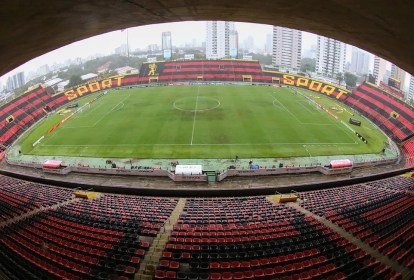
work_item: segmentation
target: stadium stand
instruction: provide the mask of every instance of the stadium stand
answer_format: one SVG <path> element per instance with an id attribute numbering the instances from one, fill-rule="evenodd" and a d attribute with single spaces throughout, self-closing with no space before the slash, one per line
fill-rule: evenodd
<path id="1" fill-rule="evenodd" d="M 257 81 L 262 80 L 262 69 L 258 61 L 216 60 L 196 60 L 194 61 L 180 61 L 168 62 L 146 63 L 143 64 L 140 71 L 141 82 L 148 83 L 150 78 L 157 76 L 157 82 L 172 82 L 195 81 L 199 80 L 206 81 L 218 81 L 239 82 L 243 82 L 244 80 L 243 76 L 251 76 L 251 81 Z M 156 65 L 154 72 L 151 72 L 150 67 L 154 67 Z"/>
<path id="2" fill-rule="evenodd" d="M 71 190 L 40 184 L 30 182 L 0 175 L 0 217 L 4 220 L 9 219 L 33 210 L 63 202 L 71 198 L 73 194 Z"/>
<path id="3" fill-rule="evenodd" d="M 384 254 L 408 268 L 413 268 L 414 260 L 412 253 L 413 247 L 413 233 L 414 205 L 413 194 L 404 192 L 407 190 L 411 190 L 414 182 L 413 178 L 396 177 L 395 178 L 369 183 L 366 185 L 357 185 L 339 188 L 328 189 L 319 191 L 303 193 L 300 194 L 302 206 L 316 214 L 324 217 L 335 223 L 365 242 L 379 250 Z"/>
<path id="4" fill-rule="evenodd" d="M 159 278 L 172 271 L 183 278 L 192 279 L 229 279 L 287 277 L 302 279 L 323 277 L 332 279 L 350 277 L 358 277 L 367 278 L 376 274 L 375 267 L 380 265 L 368 265 L 371 257 L 312 217 L 307 217 L 293 208 L 283 205 L 272 203 L 264 197 L 249 197 L 245 198 L 223 198 L 211 199 L 199 198 L 188 200 L 183 214 L 174 230 L 155 274 L 155 278 Z M 390 267 L 384 267 L 380 274 L 384 276 L 391 272 Z M 189 270 L 180 268 L 189 266 Z"/>
<path id="5" fill-rule="evenodd" d="M 402 148 L 403 151 L 405 155 L 406 161 L 406 165 L 407 167 L 411 167 L 414 166 L 414 138 L 413 138 L 406 142 L 405 142 Z"/>
<path id="6" fill-rule="evenodd" d="M 346 104 L 362 114 L 375 123 L 389 135 L 389 136 L 398 141 L 403 141 L 413 135 L 414 131 L 414 111 L 405 103 L 395 98 L 376 87 L 366 82 L 365 82 L 353 91 L 353 94 L 347 97 L 344 101 Z"/>
<path id="7" fill-rule="evenodd" d="M 378 181 L 374 181 L 366 183 L 364 184 L 378 188 L 383 188 L 391 190 L 395 190 L 403 192 L 408 191 L 414 191 L 414 181 L 412 178 L 399 176 L 401 177 L 394 177 Z"/>
<path id="8" fill-rule="evenodd" d="M 292 74 L 281 73 L 270 71 L 263 71 L 258 61 L 227 60 L 194 60 L 192 61 L 180 61 L 143 63 L 139 74 L 129 74 L 117 77 L 110 77 L 109 82 L 111 87 L 130 86 L 152 83 L 167 83 L 204 81 L 209 82 L 244 82 L 276 84 L 286 84 L 289 80 L 288 76 L 293 78 Z M 340 94 L 335 90 L 329 96 L 340 100 L 368 118 L 379 126 L 389 136 L 399 142 L 405 141 L 414 135 L 414 110 L 412 106 L 406 103 L 401 99 L 370 83 L 364 82 L 350 94 Z M 50 110 L 55 110 L 78 96 L 71 96 L 71 91 L 76 91 L 76 87 L 65 92 L 56 93 L 48 91 L 44 86 L 38 85 L 0 107 L 0 144 L 8 146 L 29 127 L 46 115 L 45 106 L 49 106 Z M 78 95 L 90 94 L 91 90 Z M 5 121 L 12 116 L 12 122 Z M 295 76 L 296 80 L 301 77 Z"/>
<path id="9" fill-rule="evenodd" d="M 175 199 L 163 198 L 134 197 L 111 195 L 106 195 L 93 200 L 78 200 L 55 209 L 48 209 L 32 216 L 3 228 L 1 242 L 2 266 L 11 269 L 8 274 L 23 279 L 63 278 L 74 279 L 87 278 L 98 279 L 106 279 L 113 276 L 126 277 L 132 278 L 150 245 L 144 238 L 157 234 L 161 226 L 170 215 L 176 203 Z"/>
<path id="10" fill-rule="evenodd" d="M 3 126 L 0 130 L 5 131 L 0 138 L 0 144 L 9 145 L 21 134 L 32 125 L 46 115 L 46 113 L 43 108 L 49 103 L 50 97 L 42 86 L 38 85 L 24 94 L 9 102 L 0 107 L 0 120 L 6 120 L 1 122 Z"/>
<path id="11" fill-rule="evenodd" d="M 188 199 L 172 231 L 166 230 L 165 224 L 176 207 L 178 199 L 104 194 L 93 200 L 74 199 L 72 190 L 22 180 L 0 175 L 0 269 L 11 279 L 42 279 L 46 278 L 89 279 L 133 279 L 141 268 L 147 269 L 146 257 L 153 259 L 155 251 L 150 248 L 161 232 L 169 234 L 168 241 L 149 276 L 158 279 L 246 279 L 252 278 L 311 279 L 315 278 L 336 279 L 399 279 L 402 275 L 337 233 L 314 217 L 320 216 L 334 223 L 380 253 L 387 256 L 405 269 L 413 269 L 413 178 L 395 177 L 363 184 L 301 193 L 299 206 L 312 212 L 315 216 L 308 216 L 292 206 L 276 204 L 263 196 Z M 149 63 L 144 63 L 139 74 L 123 75 L 122 86 L 117 78 L 110 79 L 112 87 L 147 84 L 152 76 L 156 83 L 167 83 L 201 81 L 257 82 L 280 83 L 284 79 L 281 73 L 262 71 L 260 64 L 254 61 L 197 61 L 157 62 L 155 67 Z M 368 83 L 363 83 L 351 95 L 334 92 L 329 96 L 340 100 L 373 121 L 391 137 L 399 142 L 404 142 L 402 149 L 407 160 L 406 166 L 414 166 L 414 112 L 412 107 L 393 95 Z M 46 105 L 53 111 L 71 101 L 68 94 L 60 93 L 50 94 L 43 86 L 36 86 L 0 108 L 0 142 L 2 151 L 27 129 L 47 114 Z"/>
<path id="12" fill-rule="evenodd" d="M 75 198 L 72 190 L 1 176 L 0 185 L 2 208 L 2 221 L 0 225 L 0 269 L 11 279 L 43 279 L 47 278 L 84 279 L 133 279 L 141 266 L 150 266 L 144 260 L 148 254 L 152 260 L 159 253 L 160 258 L 150 277 L 157 279 L 324 279 L 401 279 L 401 274 L 368 253 L 325 224 L 290 205 L 275 203 L 271 197 L 260 196 L 207 198 L 188 198 L 176 223 L 170 225 L 171 231 L 164 227 L 177 205 L 178 199 L 163 197 L 153 197 L 101 194 L 92 200 Z M 341 226 L 345 230 L 407 269 L 413 268 L 413 217 L 414 203 L 412 191 L 414 178 L 399 176 L 363 184 L 298 193 L 301 201 L 298 205 Z M 170 234 L 162 253 L 150 248 L 161 232 Z"/>
<path id="13" fill-rule="evenodd" d="M 381 81 L 379 87 L 383 90 L 392 95 L 396 96 L 398 98 L 402 98 L 404 97 L 404 93 L 401 90 L 391 87 L 388 85 L 382 82 Z"/>

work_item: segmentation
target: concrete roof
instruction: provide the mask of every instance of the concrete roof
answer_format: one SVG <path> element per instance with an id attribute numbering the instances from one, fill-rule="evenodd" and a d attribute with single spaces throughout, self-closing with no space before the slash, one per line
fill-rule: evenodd
<path id="1" fill-rule="evenodd" d="M 48 86 L 52 86 L 59 83 L 63 81 L 61 78 L 53 78 L 55 79 L 51 79 L 44 82 L 44 84 L 46 84 Z"/>
<path id="2" fill-rule="evenodd" d="M 285 26 L 312 32 L 334 38 L 363 48 L 393 62 L 409 72 L 414 73 L 414 28 L 413 11 L 414 1 L 362 0 L 339 1 L 335 0 L 277 0 L 256 2 L 243 0 L 155 0 L 151 1 L 141 0 L 58 0 L 41 0 L 33 1 L 28 5 L 22 5 L 21 1 L 4 0 L 0 5 L 0 35 L 2 39 L 0 46 L 0 75 L 39 55 L 81 39 L 119 29 L 148 24 L 192 20 L 225 20 L 253 22 Z"/>
<path id="3" fill-rule="evenodd" d="M 91 78 L 95 78 L 99 75 L 93 73 L 89 73 L 81 76 L 81 79 L 85 81 L 86 80 L 93 79 Z"/>

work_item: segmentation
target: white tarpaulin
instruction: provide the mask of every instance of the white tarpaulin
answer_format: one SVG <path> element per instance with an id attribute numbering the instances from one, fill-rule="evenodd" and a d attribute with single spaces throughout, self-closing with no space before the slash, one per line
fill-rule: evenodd
<path id="1" fill-rule="evenodd" d="M 202 165 L 177 165 L 175 170 L 175 174 L 186 175 L 202 175 Z"/>

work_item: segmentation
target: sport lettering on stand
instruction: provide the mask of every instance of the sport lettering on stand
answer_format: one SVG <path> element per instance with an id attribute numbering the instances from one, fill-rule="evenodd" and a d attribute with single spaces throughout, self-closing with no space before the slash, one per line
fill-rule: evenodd
<path id="1" fill-rule="evenodd" d="M 72 100 L 78 97 L 80 97 L 88 93 L 91 93 L 110 88 L 114 87 L 118 87 L 122 85 L 122 80 L 125 76 L 118 76 L 112 78 L 103 80 L 101 81 L 97 81 L 90 83 L 78 86 L 76 89 L 72 89 L 65 92 L 63 93 L 67 96 L 68 100 Z"/>
<path id="2" fill-rule="evenodd" d="M 280 80 L 281 84 L 286 85 L 293 86 L 306 89 L 320 93 L 328 95 L 328 96 L 333 95 L 338 99 L 344 94 L 350 94 L 349 90 L 341 88 L 331 84 L 309 78 L 294 75 L 290 74 L 283 74 Z"/>

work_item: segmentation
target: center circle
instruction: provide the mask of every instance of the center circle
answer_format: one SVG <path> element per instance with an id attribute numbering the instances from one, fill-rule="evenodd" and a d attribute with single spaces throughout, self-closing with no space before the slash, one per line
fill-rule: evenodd
<path id="1" fill-rule="evenodd" d="M 197 97 L 187 97 L 176 100 L 173 104 L 173 107 L 178 110 L 190 112 L 200 112 L 212 110 L 217 108 L 221 105 L 220 101 L 214 98 L 208 97 L 199 96 Z"/>

